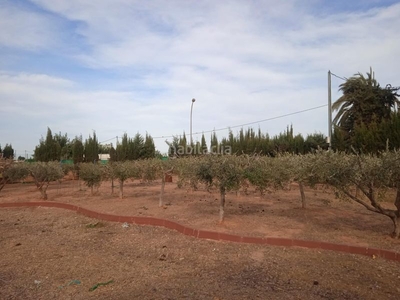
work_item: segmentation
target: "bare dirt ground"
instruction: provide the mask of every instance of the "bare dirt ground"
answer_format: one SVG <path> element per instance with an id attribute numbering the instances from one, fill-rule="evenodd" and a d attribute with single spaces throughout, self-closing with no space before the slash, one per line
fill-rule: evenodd
<path id="1" fill-rule="evenodd" d="M 0 299 L 247 299 L 398 299 L 400 295 L 400 270 L 399 263 L 361 256 L 298 248 L 271 247 L 199 240 L 165 229 L 132 225 L 126 229 L 116 223 L 102 222 L 93 227 L 98 221 L 81 216 L 69 211 L 51 208 L 20 209 L 2 208 L 0 212 Z M 369 212 L 358 205 L 337 200 L 330 190 L 306 190 L 308 209 L 302 209 L 296 185 L 288 191 L 281 191 L 262 196 L 249 189 L 249 195 L 232 193 L 227 195 L 226 219 L 222 225 L 218 224 L 218 195 L 201 188 L 197 191 L 176 188 L 176 183 L 167 183 L 164 208 L 158 208 L 159 183 L 126 182 L 125 199 L 119 199 L 117 188 L 111 196 L 111 183 L 103 183 L 94 196 L 90 196 L 90 190 L 76 181 L 65 181 L 60 184 L 54 182 L 49 189 L 49 200 L 74 204 L 97 211 L 123 215 L 153 216 L 173 220 L 195 228 L 252 236 L 284 237 L 350 244 L 400 251 L 400 241 L 388 237 L 393 227 L 389 219 Z M 0 194 L 0 202 L 40 201 L 40 194 L 31 183 L 7 185 Z M 91 287 L 111 280 L 113 282 L 89 292 Z"/>

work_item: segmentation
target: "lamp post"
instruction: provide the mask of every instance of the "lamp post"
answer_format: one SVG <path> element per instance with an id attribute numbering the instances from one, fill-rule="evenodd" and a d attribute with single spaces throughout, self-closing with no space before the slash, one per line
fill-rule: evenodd
<path id="1" fill-rule="evenodd" d="M 192 100 L 191 108 L 190 117 L 190 140 L 191 146 L 193 145 L 192 132 L 192 121 L 193 105 L 195 101 L 196 101 L 194 97 Z"/>
<path id="2" fill-rule="evenodd" d="M 328 146 L 329 144 L 328 149 L 331 150 L 332 142 L 332 112 L 331 87 L 331 72 L 329 69 L 328 74 Z"/>

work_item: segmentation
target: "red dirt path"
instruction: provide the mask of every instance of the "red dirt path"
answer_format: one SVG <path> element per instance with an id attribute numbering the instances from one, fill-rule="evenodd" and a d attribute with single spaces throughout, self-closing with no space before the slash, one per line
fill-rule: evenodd
<path id="1" fill-rule="evenodd" d="M 399 299 L 400 263 L 372 257 L 323 250 L 223 242 L 198 239 L 162 228 L 132 225 L 125 229 L 118 223 L 96 220 L 61 209 L 41 207 L 37 208 L 0 208 L 0 299 L 211 299 L 215 300 L 236 299 Z M 227 197 L 226 220 L 222 226 L 218 224 L 218 201 L 216 195 L 201 189 L 194 192 L 178 189 L 174 183 L 166 185 L 166 207 L 158 208 L 159 183 L 146 184 L 138 182 L 127 182 L 124 200 L 110 194 L 110 183 L 103 184 L 95 196 L 90 196 L 88 190 L 76 182 L 67 181 L 50 186 L 48 203 L 63 202 L 107 214 L 157 217 L 177 222 L 196 229 L 261 238 L 276 237 L 340 243 L 399 251 L 400 242 L 390 238 L 391 224 L 389 219 L 370 213 L 351 203 L 337 201 L 330 191 L 307 190 L 308 206 L 306 210 L 301 209 L 298 191 L 294 185 L 291 190 L 268 194 L 262 197 L 251 191 L 248 195 L 231 193 Z M 7 185 L 0 195 L 0 203 L 39 201 L 39 194 L 32 184 Z M 89 291 L 95 284 L 114 280 L 111 284 Z M 69 284 L 77 279 L 81 284 Z"/>

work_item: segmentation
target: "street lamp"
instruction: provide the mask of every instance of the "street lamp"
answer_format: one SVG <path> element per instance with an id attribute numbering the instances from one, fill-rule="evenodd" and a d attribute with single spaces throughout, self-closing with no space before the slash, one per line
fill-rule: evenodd
<path id="1" fill-rule="evenodd" d="M 331 150 L 332 142 L 332 113 L 331 88 L 331 72 L 329 69 L 328 74 L 328 149 Z"/>
<path id="2" fill-rule="evenodd" d="M 191 146 L 193 145 L 192 132 L 192 119 L 193 105 L 195 101 L 194 97 L 192 100 L 191 108 L 190 117 L 190 140 Z"/>

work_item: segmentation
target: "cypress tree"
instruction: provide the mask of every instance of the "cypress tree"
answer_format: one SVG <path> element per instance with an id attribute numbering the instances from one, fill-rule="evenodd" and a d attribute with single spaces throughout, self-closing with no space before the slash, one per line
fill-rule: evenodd
<path id="1" fill-rule="evenodd" d="M 214 154 L 218 153 L 219 149 L 219 145 L 217 136 L 215 132 L 216 131 L 214 131 L 211 137 L 210 146 L 210 152 Z"/>
<path id="2" fill-rule="evenodd" d="M 131 158 L 129 159 L 136 160 L 142 158 L 142 155 L 144 147 L 144 140 L 142 136 L 138 133 L 137 133 L 131 141 L 130 146 L 130 153 L 132 153 Z"/>
<path id="3" fill-rule="evenodd" d="M 110 162 L 116 162 L 117 160 L 117 153 L 116 149 L 112 146 L 111 145 L 110 152 Z"/>
<path id="4" fill-rule="evenodd" d="M 85 142 L 84 152 L 85 158 L 85 162 L 89 162 L 96 163 L 99 159 L 99 155 L 98 157 L 99 151 L 99 147 L 98 142 L 95 131 L 92 138 L 89 134 L 89 140 L 88 138 Z"/>
<path id="5" fill-rule="evenodd" d="M 82 137 L 75 137 L 75 138 L 72 145 L 72 156 L 74 164 L 78 164 L 83 162 L 84 152 L 84 146 L 82 142 Z"/>
<path id="6" fill-rule="evenodd" d="M 200 152 L 204 154 L 207 153 L 207 145 L 206 140 L 203 132 L 201 139 Z"/>
<path id="7" fill-rule="evenodd" d="M 155 156 L 155 147 L 153 139 L 150 135 L 146 133 L 143 149 L 142 153 L 141 158 L 154 158 Z"/>
<path id="8" fill-rule="evenodd" d="M 8 159 L 13 159 L 14 157 L 14 149 L 13 149 L 11 144 L 6 144 L 3 150 L 2 155 L 3 153 L 3 158 Z"/>
<path id="9" fill-rule="evenodd" d="M 122 138 L 121 143 L 117 145 L 116 150 L 116 157 L 117 161 L 124 161 L 128 159 L 128 137 L 126 133 L 125 133 Z"/>
<path id="10" fill-rule="evenodd" d="M 60 160 L 61 156 L 61 147 L 58 142 L 53 137 L 51 129 L 48 126 L 46 137 L 46 139 L 41 138 L 39 142 L 39 145 L 35 147 L 34 154 L 35 160 L 45 162 L 53 161 L 57 161 Z"/>

